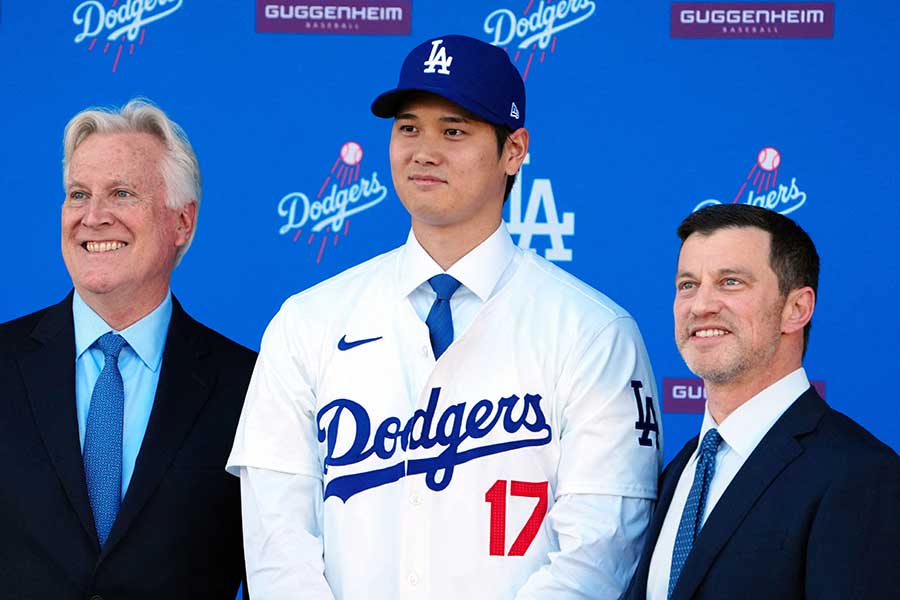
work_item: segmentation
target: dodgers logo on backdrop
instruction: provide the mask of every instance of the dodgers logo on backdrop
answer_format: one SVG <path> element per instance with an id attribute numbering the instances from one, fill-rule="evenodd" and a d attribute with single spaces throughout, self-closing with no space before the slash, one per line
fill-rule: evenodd
<path id="1" fill-rule="evenodd" d="M 516 11 L 509 8 L 499 8 L 488 14 L 483 25 L 483 31 L 491 37 L 490 44 L 514 50 L 511 57 L 516 64 L 522 57 L 526 62 L 523 72 L 523 79 L 527 79 L 536 54 L 539 50 L 539 63 L 543 63 L 548 52 L 552 55 L 556 50 L 558 34 L 585 21 L 596 12 L 595 0 L 559 0 L 555 2 L 542 0 L 535 4 L 534 0 L 527 0 L 523 8 Z M 523 58 L 523 53 L 527 53 L 527 59 Z"/>
<path id="2" fill-rule="evenodd" d="M 533 249 L 532 243 L 535 238 L 547 238 L 550 246 L 544 250 L 544 257 L 550 261 L 565 262 L 573 260 L 573 250 L 565 245 L 565 237 L 574 235 L 574 224 L 575 216 L 573 212 L 564 212 L 560 220 L 550 178 L 534 178 L 531 183 L 530 191 L 523 211 L 523 191 L 525 166 L 530 164 L 530 152 L 523 162 L 509 198 L 509 210 L 508 229 L 511 234 L 518 236 L 517 245 L 522 248 Z M 542 208 L 545 220 L 541 222 L 538 218 Z"/>
<path id="3" fill-rule="evenodd" d="M 355 466 L 373 456 L 393 464 L 366 471 L 339 475 L 332 474 L 325 480 L 324 499 L 334 496 L 345 502 L 355 494 L 397 481 L 403 477 L 424 474 L 427 488 L 438 492 L 450 485 L 456 467 L 472 460 L 521 448 L 545 445 L 551 441 L 552 433 L 540 403 L 542 398 L 539 394 L 511 395 L 495 401 L 482 399 L 470 406 L 465 402 L 449 405 L 438 415 L 437 408 L 442 388 L 436 387 L 431 390 L 427 409 L 417 409 L 405 423 L 396 417 L 389 417 L 379 424 L 373 423 L 364 405 L 349 399 L 336 399 L 323 406 L 317 413 L 318 441 L 325 444 L 323 472 L 328 477 L 330 469 Z M 398 450 L 427 452 L 436 447 L 440 452 L 428 457 L 394 457 Z"/>
<path id="4" fill-rule="evenodd" d="M 733 199 L 732 203 L 741 203 L 763 207 L 786 215 L 802 207 L 807 202 L 807 194 L 799 187 L 796 177 L 791 177 L 789 184 L 779 182 L 779 170 L 781 163 L 781 154 L 776 148 L 768 146 L 758 152 L 756 159 Z M 703 201 L 696 205 L 692 211 L 696 211 L 707 206 L 722 203 L 720 200 L 711 198 Z"/>
<path id="5" fill-rule="evenodd" d="M 384 200 L 388 190 L 379 180 L 377 171 L 372 171 L 366 176 L 361 176 L 362 147 L 356 141 L 348 141 L 342 145 L 339 154 L 312 201 L 304 192 L 291 192 L 282 197 L 277 205 L 277 213 L 284 221 L 278 231 L 283 236 L 290 234 L 294 243 L 299 241 L 303 233 L 307 231 L 306 246 L 313 246 L 315 241 L 318 249 L 316 264 L 320 263 L 325 249 L 330 241 L 332 246 L 337 246 L 340 237 L 349 235 L 350 216 L 359 214 L 376 206 Z"/>
<path id="6" fill-rule="evenodd" d="M 74 39 L 75 44 L 86 42 L 88 50 L 93 52 L 96 47 L 100 47 L 104 55 L 114 55 L 111 72 L 116 72 L 120 61 L 127 48 L 127 55 L 133 55 L 136 48 L 144 45 L 147 25 L 168 17 L 180 9 L 184 0 L 117 0 L 113 0 L 108 7 L 97 0 L 86 0 L 77 5 L 73 12 L 72 19 L 79 32 Z"/>

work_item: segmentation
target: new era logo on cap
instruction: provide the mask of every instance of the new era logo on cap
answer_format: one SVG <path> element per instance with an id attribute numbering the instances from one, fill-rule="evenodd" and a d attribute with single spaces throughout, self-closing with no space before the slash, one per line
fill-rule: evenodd
<path id="1" fill-rule="evenodd" d="M 521 76 L 505 51 L 484 41 L 462 35 L 444 35 L 424 42 L 411 51 L 402 65 L 397 86 L 377 97 L 370 107 L 374 115 L 385 118 L 394 118 L 408 92 L 423 91 L 442 96 L 483 120 L 493 124 L 505 125 L 513 131 L 525 125 L 525 87 Z"/>

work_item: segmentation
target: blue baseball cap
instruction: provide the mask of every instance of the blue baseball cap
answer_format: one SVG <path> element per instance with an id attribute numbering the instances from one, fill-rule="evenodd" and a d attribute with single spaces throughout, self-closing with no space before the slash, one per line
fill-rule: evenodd
<path id="1" fill-rule="evenodd" d="M 411 51 L 404 61 L 396 88 L 379 95 L 371 105 L 372 114 L 384 118 L 394 118 L 401 103 L 410 92 L 421 91 L 428 92 L 444 97 L 489 123 L 508 126 L 513 132 L 525 124 L 525 87 L 521 76 L 504 50 L 478 39 L 460 35 L 445 35 L 428 40 Z"/>

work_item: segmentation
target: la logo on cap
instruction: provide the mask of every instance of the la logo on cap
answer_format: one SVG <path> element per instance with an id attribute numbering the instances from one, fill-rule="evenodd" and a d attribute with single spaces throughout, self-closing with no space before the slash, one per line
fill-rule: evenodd
<path id="1" fill-rule="evenodd" d="M 510 115 L 512 118 L 519 119 L 520 116 L 518 108 L 515 103 L 516 102 L 512 102 L 511 106 Z"/>
<path id="2" fill-rule="evenodd" d="M 425 73 L 438 73 L 448 75 L 450 74 L 449 68 L 453 60 L 453 56 L 447 57 L 446 48 L 442 46 L 443 39 L 432 40 L 432 48 L 429 58 L 423 63 L 426 68 L 422 71 Z M 441 68 L 436 70 L 436 66 Z"/>

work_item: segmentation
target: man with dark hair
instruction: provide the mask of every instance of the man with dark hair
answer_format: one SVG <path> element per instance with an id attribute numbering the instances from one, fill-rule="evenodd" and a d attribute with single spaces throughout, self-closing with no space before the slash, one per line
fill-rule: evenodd
<path id="1" fill-rule="evenodd" d="M 707 404 L 700 435 L 691 440 L 666 468 L 660 483 L 660 500 L 649 529 L 648 542 L 627 596 L 633 600 L 742 599 L 746 600 L 884 598 L 897 596 L 900 581 L 900 457 L 849 418 L 831 409 L 811 386 L 801 365 L 817 294 L 819 257 L 809 236 L 789 218 L 762 208 L 732 203 L 704 208 L 686 218 L 677 231 L 682 243 L 678 262 L 674 308 L 676 341 L 687 366 L 705 381 Z"/>
<path id="2" fill-rule="evenodd" d="M 393 600 L 400 598 L 521 600 L 619 598 L 635 566 L 654 498 L 662 443 L 653 403 L 655 383 L 635 320 L 606 297 L 533 253 L 516 248 L 502 221 L 502 203 L 528 150 L 524 83 L 505 51 L 470 37 L 448 35 L 423 42 L 406 57 L 397 87 L 375 98 L 372 113 L 393 121 L 389 151 L 394 186 L 412 221 L 407 243 L 287 300 L 266 331 L 228 468 L 241 477 L 249 590 L 268 600 L 310 599 Z"/>
<path id="3" fill-rule="evenodd" d="M 677 230 L 678 237 L 683 242 L 694 233 L 708 236 L 718 230 L 728 228 L 754 227 L 770 233 L 770 250 L 768 260 L 777 277 L 779 290 L 782 296 L 786 297 L 791 290 L 809 286 L 815 295 L 818 291 L 819 265 L 819 257 L 811 238 L 792 220 L 773 211 L 751 206 L 747 208 L 731 208 L 717 204 L 709 210 L 702 210 L 691 214 L 683 221 Z M 807 350 L 809 334 L 812 325 L 811 318 L 804 328 L 803 353 Z"/>
<path id="4" fill-rule="evenodd" d="M 196 157 L 182 129 L 153 104 L 137 98 L 118 110 L 88 109 L 75 116 L 65 128 L 61 248 L 74 289 L 62 302 L 0 326 L 0 455 L 5 479 L 0 491 L 0 583 L 3 598 L 44 600 L 125 599 L 131 600 L 234 599 L 244 572 L 240 521 L 239 486 L 223 471 L 256 354 L 193 320 L 170 292 L 171 273 L 194 237 L 200 200 L 200 173 Z"/>

